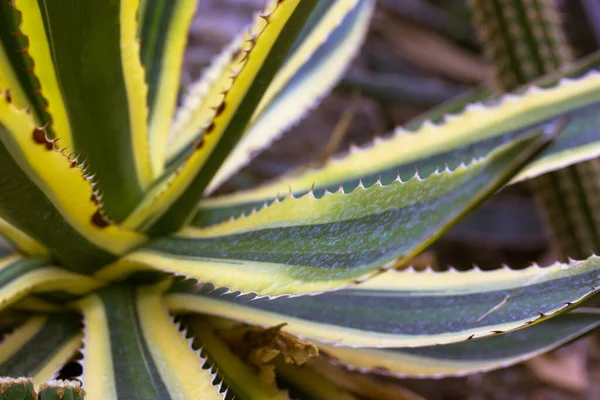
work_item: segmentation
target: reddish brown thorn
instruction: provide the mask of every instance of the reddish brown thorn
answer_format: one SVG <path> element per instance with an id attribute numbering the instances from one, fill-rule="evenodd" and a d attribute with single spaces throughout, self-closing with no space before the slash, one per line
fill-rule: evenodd
<path id="1" fill-rule="evenodd" d="M 109 224 L 100 211 L 98 209 L 93 215 L 91 220 L 93 224 L 99 227 L 100 228 L 104 228 L 108 226 Z"/>
<path id="2" fill-rule="evenodd" d="M 214 122 L 210 122 L 212 123 L 205 129 L 205 134 L 209 134 L 210 133 L 214 130 L 215 126 Z"/>
<path id="3" fill-rule="evenodd" d="M 202 139 L 200 139 L 200 140 L 196 142 L 195 147 L 196 150 L 198 150 L 202 148 L 204 144 L 204 140 Z"/>
<path id="4" fill-rule="evenodd" d="M 216 111 L 215 116 L 216 117 L 218 116 L 224 111 L 225 107 L 225 101 L 224 101 L 214 110 Z"/>
<path id="5" fill-rule="evenodd" d="M 46 144 L 47 142 L 45 130 L 40 128 L 35 128 L 33 132 L 33 139 L 36 143 L 41 144 Z"/>
<path id="6" fill-rule="evenodd" d="M 5 97 L 7 102 L 10 103 L 12 102 L 12 98 L 10 92 L 10 90 L 6 90 L 5 93 Z"/>

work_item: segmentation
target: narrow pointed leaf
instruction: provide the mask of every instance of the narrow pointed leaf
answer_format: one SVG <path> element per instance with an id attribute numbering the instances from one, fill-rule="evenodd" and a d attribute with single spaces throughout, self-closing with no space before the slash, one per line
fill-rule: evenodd
<path id="1" fill-rule="evenodd" d="M 374 372 L 401 377 L 435 377 L 460 376 L 503 368 L 521 362 L 552 350 L 591 331 L 600 325 L 600 315 L 597 310 L 580 308 L 532 326 L 502 335 L 447 345 L 407 349 L 354 349 L 324 345 L 319 346 L 322 354 L 327 355 L 334 363 L 343 365 L 350 369 L 362 372 Z"/>
<path id="2" fill-rule="evenodd" d="M 188 218 L 212 177 L 241 136 L 254 111 L 273 77 L 280 66 L 317 0 L 285 0 L 272 2 L 262 16 L 257 17 L 256 23 L 246 36 L 241 48 L 228 71 L 228 79 L 223 80 L 225 85 L 214 106 L 213 121 L 197 144 L 186 162 L 168 177 L 158 183 L 158 188 L 150 192 L 148 196 L 136 210 L 127 225 L 139 226 L 143 221 L 145 228 L 151 227 L 152 234 L 161 234 L 179 229 Z"/>
<path id="3" fill-rule="evenodd" d="M 343 346 L 392 347 L 415 347 L 457 342 L 514 330 L 546 319 L 579 303 L 597 292 L 600 282 L 600 258 L 593 257 L 587 260 L 565 264 L 558 263 L 545 268 L 535 266 L 522 270 L 504 269 L 486 272 L 480 270 L 440 272 L 390 271 L 361 284 L 339 291 L 309 297 L 266 299 L 257 299 L 252 295 L 241 296 L 237 293 L 226 294 L 223 290 L 211 291 L 210 286 L 194 292 L 187 283 L 187 288 L 175 286 L 168 298 L 169 307 L 175 312 L 199 312 L 212 314 L 262 326 L 272 326 L 287 322 L 285 330 L 303 337 Z"/>
<path id="4" fill-rule="evenodd" d="M 0 376 L 28 376 L 32 377 L 36 387 L 50 379 L 54 378 L 56 374 L 76 353 L 80 349 L 83 336 L 80 317 L 76 314 L 54 314 L 50 316 L 33 316 L 22 325 L 17 328 L 0 343 Z"/>
<path id="5" fill-rule="evenodd" d="M 39 293 L 53 291 L 61 291 L 77 295 L 81 295 L 100 287 L 103 283 L 87 276 L 77 274 L 61 268 L 53 266 L 44 259 L 30 259 L 17 256 L 10 256 L 0 260 L 0 308 L 5 308 L 31 293 Z"/>
<path id="6" fill-rule="evenodd" d="M 545 135 L 535 135 L 500 148 L 489 157 L 451 171 L 431 175 L 428 179 L 422 180 L 417 176 L 407 182 L 395 181 L 386 186 L 377 184 L 367 189 L 360 185 L 348 195 L 342 190 L 317 199 L 311 194 L 298 198 L 289 197 L 254 214 L 205 229 L 187 228 L 174 235 L 150 241 L 126 256 L 119 262 L 100 271 L 98 276 L 109 279 L 140 269 L 155 268 L 242 291 L 271 296 L 310 293 L 335 289 L 369 277 L 382 268 L 390 267 L 398 259 L 408 259 L 420 252 L 467 212 L 513 176 L 547 139 Z"/>
<path id="7" fill-rule="evenodd" d="M 6 95 L 0 94 L 0 217 L 46 247 L 67 266 L 83 271 L 92 271 L 143 240 L 143 236 L 120 228 L 105 219 L 100 201 L 91 182 L 91 177 L 85 174 L 78 160 L 58 149 L 57 144 L 47 139 L 44 131 L 36 127 L 30 115 L 18 109 L 7 101 Z"/>
<path id="8" fill-rule="evenodd" d="M 191 347 L 191 343 L 178 331 L 162 301 L 161 292 L 156 288 L 133 287 L 116 285 L 78 301 L 85 317 L 85 349 L 83 383 L 86 390 L 88 400 L 134 399 L 223 399 L 224 395 L 219 392 L 219 387 L 213 385 L 214 375 L 209 369 L 203 369 L 204 360 Z"/>
<path id="9" fill-rule="evenodd" d="M 192 224 L 198 226 L 207 226 L 262 206 L 265 201 L 272 201 L 278 193 L 285 194 L 291 188 L 296 196 L 305 193 L 313 187 L 317 197 L 326 189 L 331 191 L 342 182 L 345 188 L 354 186 L 357 179 L 361 177 L 366 187 L 370 186 L 380 177 L 384 184 L 391 182 L 399 172 L 402 179 L 408 179 L 417 168 L 423 178 L 447 164 L 452 168 L 469 158 L 484 156 L 499 145 L 528 134 L 531 130 L 555 123 L 564 113 L 569 113 L 570 119 L 555 142 L 546 148 L 537 159 L 524 169 L 512 182 L 530 178 L 568 165 L 598 156 L 600 151 L 600 62 L 596 57 L 593 63 L 587 60 L 582 64 L 587 69 L 581 70 L 581 66 L 575 66 L 572 71 L 563 72 L 564 78 L 557 79 L 554 75 L 550 76 L 550 84 L 544 80 L 527 89 L 482 103 L 468 105 L 461 114 L 447 116 L 439 123 L 423 122 L 413 132 L 400 128 L 388 137 L 375 140 L 364 147 L 351 149 L 347 154 L 335 157 L 323 167 L 293 172 L 259 188 L 224 197 L 218 197 L 202 201 Z"/>
<path id="10" fill-rule="evenodd" d="M 367 31 L 374 4 L 371 0 L 357 0 L 337 2 L 322 0 L 313 11 L 307 24 L 300 36 L 282 69 L 278 72 L 254 114 L 247 131 L 221 167 L 207 188 L 207 194 L 211 193 L 292 126 L 305 116 L 307 112 L 316 107 L 318 103 L 341 78 L 353 57 L 360 47 Z"/>
<path id="11" fill-rule="evenodd" d="M 141 59 L 145 68 L 148 91 L 149 125 L 148 129 L 150 152 L 150 159 L 153 176 L 160 176 L 163 172 L 165 161 L 165 150 L 177 99 L 183 56 L 187 40 L 188 30 L 196 9 L 198 0 L 144 0 L 141 9 L 139 36 L 141 43 Z"/>
<path id="12" fill-rule="evenodd" d="M 31 26 L 32 40 L 40 39 L 36 46 L 47 46 L 39 49 L 39 54 L 50 54 L 55 74 L 67 113 L 73 145 L 69 150 L 84 154 L 90 165 L 90 173 L 95 174 L 100 182 L 107 211 L 112 218 L 118 221 L 124 219 L 140 199 L 151 178 L 146 129 L 147 115 L 144 75 L 139 56 L 139 45 L 136 40 L 136 15 L 138 2 L 134 0 L 123 0 L 107 2 L 103 0 L 78 1 L 48 0 L 33 1 L 19 0 L 16 4 L 25 16 L 39 14 L 42 25 Z M 42 67 L 49 62 L 47 55 L 41 58 Z"/>

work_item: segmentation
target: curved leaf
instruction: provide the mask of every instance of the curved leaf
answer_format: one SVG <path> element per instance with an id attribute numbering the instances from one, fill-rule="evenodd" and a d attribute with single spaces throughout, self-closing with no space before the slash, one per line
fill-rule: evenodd
<path id="1" fill-rule="evenodd" d="M 323 345 L 320 346 L 321 353 L 330 357 L 332 362 L 343 365 L 352 370 L 363 372 L 373 372 L 400 377 L 435 377 L 460 376 L 503 368 L 521 362 L 552 350 L 591 331 L 600 325 L 600 314 L 598 310 L 581 308 L 526 328 L 493 337 L 453 344 L 412 349 L 353 349 Z"/>
<path id="2" fill-rule="evenodd" d="M 105 220 L 98 195 L 85 168 L 78 159 L 59 150 L 54 142 L 49 140 L 42 129 L 36 127 L 30 115 L 8 103 L 5 94 L 0 94 L 0 217 L 48 248 L 66 265 L 80 271 L 90 271 L 113 260 L 117 256 L 144 240 L 143 236 L 120 228 Z"/>
<path id="3" fill-rule="evenodd" d="M 300 336 L 342 346 L 393 347 L 415 347 L 458 342 L 514 330 L 544 320 L 581 302 L 595 293 L 600 286 L 600 258 L 595 256 L 587 260 L 564 264 L 558 263 L 546 268 L 535 266 L 522 270 L 504 269 L 486 272 L 477 269 L 465 272 L 452 271 L 440 273 L 431 271 L 419 272 L 412 270 L 387 272 L 359 285 L 339 291 L 308 297 L 268 299 L 258 299 L 253 295 L 242 296 L 239 292 L 229 293 L 223 289 L 214 291 L 210 284 L 196 291 L 190 282 L 174 287 L 168 297 L 169 306 L 173 312 L 198 312 L 216 315 L 260 326 L 272 326 L 287 322 L 285 330 Z"/>
<path id="4" fill-rule="evenodd" d="M 115 285 L 87 297 L 77 303 L 82 308 L 85 318 L 85 349 L 83 381 L 88 394 L 87 399 L 166 399 L 223 399 L 224 395 L 220 391 L 220 387 L 212 385 L 215 375 L 209 370 L 203 369 L 204 359 L 192 349 L 191 344 L 176 328 L 162 300 L 161 287 L 150 288 Z"/>
<path id="5" fill-rule="evenodd" d="M 44 257 L 48 256 L 48 250 L 43 246 L 26 234 L 8 223 L 5 219 L 0 218 L 0 235 L 2 235 L 21 252 L 27 255 L 31 256 Z"/>
<path id="6" fill-rule="evenodd" d="M 512 143 L 497 150 L 486 159 L 476 160 L 470 165 L 432 175 L 424 181 L 417 176 L 406 182 L 397 180 L 386 186 L 378 184 L 366 189 L 361 185 L 347 195 L 341 190 L 316 199 L 311 193 L 300 198 L 288 197 L 256 213 L 205 229 L 187 228 L 174 235 L 150 241 L 124 257 L 121 261 L 98 272 L 98 276 L 107 279 L 114 279 L 138 269 L 155 268 L 238 290 L 272 296 L 318 292 L 335 289 L 369 277 L 381 269 L 389 267 L 398 259 L 410 259 L 433 241 L 466 213 L 513 176 L 548 138 L 535 134 L 525 139 Z"/>
<path id="7" fill-rule="evenodd" d="M 58 290 L 77 295 L 81 295 L 100 287 L 103 283 L 87 276 L 76 274 L 58 267 L 51 266 L 45 259 L 32 259 L 22 258 L 18 256 L 10 256 L 0 260 L 0 308 L 5 308 L 31 293 L 38 293 Z"/>
<path id="8" fill-rule="evenodd" d="M 346 190 L 355 187 L 357 179 L 361 178 L 367 188 L 380 178 L 383 184 L 393 181 L 398 173 L 402 179 L 407 179 L 417 169 L 421 176 L 425 177 L 446 165 L 452 168 L 469 158 L 484 156 L 497 146 L 528 134 L 532 129 L 543 127 L 556 122 L 564 113 L 569 113 L 570 119 L 557 139 L 540 154 L 537 159 L 525 168 L 512 182 L 531 178 L 544 173 L 595 157 L 600 153 L 600 62 L 596 59 L 594 64 L 585 59 L 583 65 L 590 71 L 585 73 L 578 64 L 571 70 L 563 73 L 564 77 L 556 82 L 555 74 L 549 77 L 556 84 L 550 85 L 545 79 L 527 89 L 482 103 L 468 105 L 462 113 L 448 116 L 440 123 L 423 122 L 414 132 L 399 128 L 389 137 L 376 139 L 371 143 L 361 148 L 352 148 L 349 153 L 334 158 L 323 167 L 293 172 L 261 187 L 232 195 L 216 197 L 202 201 L 192 224 L 196 226 L 207 226 L 262 206 L 265 201 L 271 202 L 279 193 L 286 194 L 291 186 L 295 195 L 306 193 L 313 187 L 317 197 L 326 190 L 334 190 L 341 182 Z"/>
<path id="9" fill-rule="evenodd" d="M 80 349 L 83 336 L 81 328 L 80 316 L 76 314 L 55 314 L 51 316 L 33 316 L 22 325 L 17 328 L 0 342 L 0 376 L 31 376 L 37 386 L 55 377 L 59 371 L 76 353 Z"/>
<path id="10" fill-rule="evenodd" d="M 357 0 L 334 2 L 321 0 L 319 4 L 313 11 L 301 37 L 296 42 L 286 62 L 273 80 L 254 114 L 246 133 L 219 169 L 207 188 L 206 193 L 211 193 L 287 130 L 305 116 L 308 111 L 316 106 L 321 99 L 343 75 L 345 70 L 362 43 L 367 31 L 374 4 L 371 0 Z"/>

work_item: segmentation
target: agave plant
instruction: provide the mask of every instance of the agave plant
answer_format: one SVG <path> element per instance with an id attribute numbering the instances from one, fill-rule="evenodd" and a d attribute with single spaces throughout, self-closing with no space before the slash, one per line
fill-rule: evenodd
<path id="1" fill-rule="evenodd" d="M 600 323 L 598 310 L 582 308 L 566 313 L 594 294 L 600 285 L 600 263 L 597 258 L 520 270 L 424 272 L 393 269 L 417 255 L 458 220 L 501 187 L 600 155 L 600 59 L 597 55 L 509 94 L 482 103 L 457 105 L 461 113 L 445 115 L 445 107 L 361 148 L 354 148 L 322 165 L 305 167 L 254 189 L 223 196 L 211 194 L 307 112 L 339 78 L 364 37 L 374 1 L 280 0 L 271 2 L 249 27 L 223 52 L 177 106 L 181 59 L 196 0 L 132 0 L 1 0 L 0 9 L 0 231 L 18 250 L 0 261 L 0 294 L 2 309 L 27 318 L 0 342 L 0 397 L 31 398 L 37 386 L 41 398 L 81 398 L 85 393 L 76 382 L 50 381 L 80 351 L 81 379 L 88 399 L 216 399 L 234 396 L 243 399 L 287 398 L 289 393 L 275 385 L 274 376 L 301 393 L 302 398 L 354 399 L 324 379 L 313 361 L 295 367 L 319 351 L 328 361 L 361 371 L 376 371 L 399 376 L 453 376 L 497 368 L 531 357 L 591 330 Z"/>

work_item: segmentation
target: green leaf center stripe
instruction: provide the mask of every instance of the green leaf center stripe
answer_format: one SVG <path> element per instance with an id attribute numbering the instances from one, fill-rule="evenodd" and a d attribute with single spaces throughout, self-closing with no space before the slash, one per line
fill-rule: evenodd
<path id="1" fill-rule="evenodd" d="M 263 229 L 257 217 L 250 220 L 255 223 L 249 232 L 237 233 L 234 228 L 229 235 L 223 233 L 190 229 L 168 239 L 157 239 L 145 245 L 147 249 L 191 258 L 230 259 L 254 261 L 300 266 L 304 265 L 318 268 L 346 270 L 387 259 L 394 255 L 405 255 L 421 243 L 434 235 L 441 225 L 447 224 L 463 204 L 466 192 L 470 196 L 493 179 L 495 171 L 486 169 L 485 162 L 475 163 L 455 171 L 456 175 L 445 171 L 431 180 L 421 180 L 417 177 L 405 183 L 394 180 L 387 186 L 373 185 L 368 190 L 361 188 L 351 194 L 354 208 L 350 213 L 341 208 L 330 209 L 328 214 L 316 210 L 310 218 L 293 220 L 282 219 L 279 227 Z M 327 196 L 344 197 L 343 192 Z M 334 201 L 324 196 L 324 201 Z M 378 210 L 374 209 L 373 204 L 378 204 Z M 406 196 L 400 196 L 400 192 L 406 192 Z"/>
<path id="2" fill-rule="evenodd" d="M 417 347 L 456 342 L 513 330 L 538 322 L 579 303 L 597 292 L 600 285 L 600 258 L 593 257 L 585 261 L 574 262 L 570 265 L 558 264 L 546 268 L 532 267 L 525 270 L 502 270 L 486 272 L 479 271 L 438 273 L 432 272 L 390 271 L 356 287 L 310 297 L 264 299 L 251 295 L 240 296 L 239 292 L 231 293 L 224 289 L 216 289 L 209 284 L 197 290 L 190 281 L 173 286 L 167 302 L 174 312 L 203 312 L 263 326 L 272 326 L 286 322 L 286 329 L 292 333 L 324 342 L 347 346 L 392 347 Z"/>
<path id="3" fill-rule="evenodd" d="M 150 398 L 167 399 L 171 397 L 159 373 L 143 335 L 135 300 L 135 287 L 116 287 L 102 292 L 100 296 L 104 304 L 110 335 L 110 349 L 113 356 L 112 360 L 118 399 L 146 399 Z"/>
<path id="4" fill-rule="evenodd" d="M 90 166 L 89 172 L 97 177 L 108 214 L 116 221 L 124 219 L 142 197 L 143 191 L 151 179 L 146 134 L 146 115 L 143 73 L 135 40 L 135 15 L 137 4 L 134 0 L 91 0 L 83 2 L 78 0 L 38 0 L 48 39 L 53 50 L 56 73 L 67 111 L 73 137 L 74 150 L 86 157 Z"/>
<path id="5" fill-rule="evenodd" d="M 148 134 L 150 150 L 150 160 L 153 177 L 161 176 L 164 170 L 166 145 L 176 104 L 184 52 L 187 40 L 188 30 L 196 10 L 197 0 L 149 0 L 143 4 L 142 14 L 143 16 L 141 34 L 141 57 L 146 69 L 146 82 L 148 86 L 149 128 Z"/>
<path id="6" fill-rule="evenodd" d="M 147 102 L 150 109 L 150 114 L 152 114 L 163 65 L 163 59 L 165 55 L 168 35 L 164 33 L 168 32 L 177 3 L 176 1 L 153 0 L 145 0 L 141 34 L 141 60 L 145 67 L 148 90 Z"/>
<path id="7" fill-rule="evenodd" d="M 203 368 L 204 361 L 191 347 L 191 343 L 177 330 L 162 299 L 164 283 L 152 287 L 117 285 L 109 287 L 78 301 L 77 305 L 83 309 L 86 327 L 84 369 L 83 381 L 91 400 L 118 399 L 222 399 L 223 395 L 218 392 L 218 387 L 212 384 L 215 377 L 211 371 Z"/>
<path id="8" fill-rule="evenodd" d="M 0 357 L 8 351 L 12 353 L 10 357 L 1 361 L 0 365 L 0 376 L 33 376 L 36 386 L 51 378 L 69 359 L 75 352 L 81 343 L 81 321 L 78 314 L 70 314 L 55 314 L 50 317 L 33 317 L 11 334 L 5 343 L 0 344 Z"/>
<path id="9" fill-rule="evenodd" d="M 398 129 L 394 135 L 384 139 L 376 139 L 370 146 L 354 149 L 345 155 L 334 159 L 322 168 L 299 172 L 285 176 L 268 185 L 229 196 L 205 200 L 201 204 L 194 222 L 200 225 L 208 224 L 239 211 L 235 206 L 242 206 L 247 209 L 274 197 L 279 193 L 286 194 L 290 187 L 300 193 L 308 191 L 314 185 L 318 189 L 349 181 L 352 186 L 360 176 L 371 180 L 380 172 L 387 173 L 386 179 L 390 179 L 398 169 L 401 174 L 407 174 L 416 167 L 424 174 L 433 172 L 443 161 L 451 164 L 469 156 L 469 151 L 484 151 L 486 146 L 494 146 L 494 139 L 501 142 L 520 132 L 550 122 L 558 115 L 570 110 L 575 116 L 557 140 L 557 147 L 550 146 L 541 158 L 523 171 L 517 178 L 529 177 L 598 155 L 600 148 L 591 141 L 597 132 L 593 129 L 598 113 L 593 110 L 598 107 L 600 75 L 595 69 L 577 78 L 563 78 L 554 86 L 542 89 L 533 87 L 518 95 L 507 95 L 486 104 L 469 105 L 460 115 L 448 117 L 440 126 L 425 122 L 414 132 Z M 215 212 L 222 214 L 201 216 L 203 211 L 208 214 Z"/>
<path id="10" fill-rule="evenodd" d="M 349 194 L 339 192 L 317 199 L 310 195 L 299 198 L 290 197 L 255 214 L 206 229 L 190 228 L 170 237 L 158 238 L 143 245 L 117 263 L 98 272 L 103 279 L 113 279 L 136 270 L 152 267 L 247 292 L 256 292 L 262 295 L 300 294 L 334 289 L 372 275 L 398 258 L 408 258 L 420 251 L 454 223 L 460 217 L 512 176 L 547 140 L 545 135 L 540 136 L 536 133 L 497 150 L 488 157 L 455 170 L 432 175 L 424 181 L 417 177 L 405 183 L 396 181 L 387 186 L 375 185 L 369 188 L 360 187 Z"/>
<path id="11" fill-rule="evenodd" d="M 417 348 L 395 349 L 354 349 L 324 345 L 319 345 L 320 354 L 325 356 L 334 363 L 343 365 L 347 368 L 365 373 L 372 372 L 399 377 L 438 378 L 452 376 L 463 376 L 468 374 L 484 372 L 516 364 L 552 350 L 589 332 L 600 324 L 600 316 L 597 309 L 580 309 L 563 314 L 527 328 L 492 337 L 446 345 Z"/>

